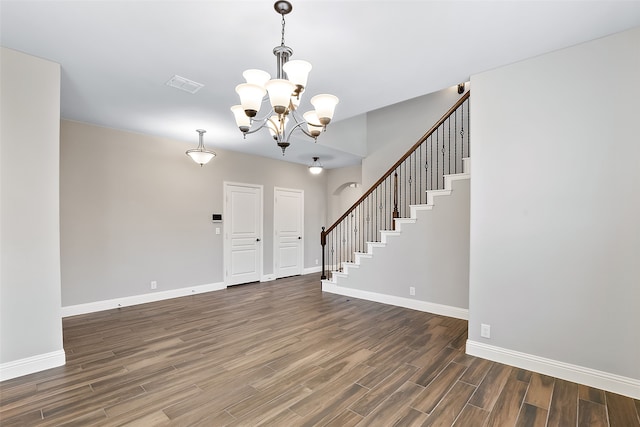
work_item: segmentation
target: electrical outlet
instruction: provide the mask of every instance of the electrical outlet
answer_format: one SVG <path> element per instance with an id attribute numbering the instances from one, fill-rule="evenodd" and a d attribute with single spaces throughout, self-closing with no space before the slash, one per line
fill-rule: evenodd
<path id="1" fill-rule="evenodd" d="M 481 324 L 481 337 L 490 339 L 490 328 L 491 328 L 489 324 Z"/>
<path id="2" fill-rule="evenodd" d="M 409 287 L 409 293 L 411 296 L 415 296 L 415 287 Z"/>
<path id="3" fill-rule="evenodd" d="M 215 229 L 215 233 L 216 235 L 220 235 L 221 233 L 221 229 L 220 227 L 216 227 Z"/>
<path id="4" fill-rule="evenodd" d="M 151 281 L 150 286 L 151 289 L 153 290 L 157 289 L 157 281 Z"/>

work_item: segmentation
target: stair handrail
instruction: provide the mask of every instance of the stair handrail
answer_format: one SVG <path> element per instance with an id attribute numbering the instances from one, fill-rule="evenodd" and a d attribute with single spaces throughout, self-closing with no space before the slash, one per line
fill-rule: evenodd
<path id="1" fill-rule="evenodd" d="M 442 125 L 447 118 L 469 98 L 470 94 L 470 90 L 469 90 L 426 132 L 394 165 L 359 198 L 342 216 L 323 232 L 325 236 L 330 232 L 342 221 L 364 200 L 383 182 L 421 145 L 428 138 Z"/>
<path id="2" fill-rule="evenodd" d="M 325 254 L 326 236 L 330 233 L 340 224 L 371 195 L 382 184 L 393 174 L 394 174 L 401 165 L 451 117 L 470 97 L 470 91 L 466 91 L 450 109 L 445 112 L 439 120 L 395 163 L 390 167 L 384 175 L 383 175 L 341 216 L 328 228 L 322 227 L 320 239 L 322 248 L 322 279 L 326 279 L 325 270 Z M 397 218 L 397 209 L 394 209 L 393 218 Z M 397 191 L 397 175 L 395 182 Z M 393 202 L 397 204 L 397 199 Z"/>

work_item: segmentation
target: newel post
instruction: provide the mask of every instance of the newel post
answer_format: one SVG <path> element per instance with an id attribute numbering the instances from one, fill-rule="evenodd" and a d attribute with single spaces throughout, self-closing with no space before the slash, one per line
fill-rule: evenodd
<path id="1" fill-rule="evenodd" d="M 394 203 L 394 207 L 392 215 L 392 229 L 395 230 L 395 223 L 394 219 L 399 218 L 398 205 L 398 175 L 396 171 L 394 174 L 394 191 L 393 195 Z"/>
<path id="2" fill-rule="evenodd" d="M 326 278 L 325 265 L 325 252 L 326 240 L 325 227 L 322 227 L 321 236 L 320 240 L 322 249 L 322 271 L 321 280 L 325 280 L 327 277 Z"/>

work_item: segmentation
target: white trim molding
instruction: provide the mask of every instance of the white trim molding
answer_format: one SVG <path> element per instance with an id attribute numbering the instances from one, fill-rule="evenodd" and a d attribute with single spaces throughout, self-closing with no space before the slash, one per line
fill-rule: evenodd
<path id="1" fill-rule="evenodd" d="M 320 266 L 313 266 L 315 267 L 304 268 L 302 274 L 305 275 L 316 273 L 318 273 L 322 271 L 322 267 Z"/>
<path id="2" fill-rule="evenodd" d="M 468 320 L 468 309 L 450 306 L 424 301 L 384 294 L 344 287 L 326 281 L 322 281 L 322 291 L 375 302 L 407 308 L 419 311 L 431 313 L 464 320 Z"/>
<path id="3" fill-rule="evenodd" d="M 46 353 L 1 364 L 0 365 L 0 381 L 3 381 L 38 372 L 65 365 L 66 361 L 66 356 L 64 350 L 59 350 L 52 352 Z"/>
<path id="4" fill-rule="evenodd" d="M 569 381 L 601 389 L 640 400 L 640 380 L 621 376 L 597 370 L 520 352 L 490 345 L 475 341 L 467 340 L 466 349 L 467 354 L 555 377 Z"/>
<path id="5" fill-rule="evenodd" d="M 66 317 L 90 313 L 152 302 L 191 295 L 226 289 L 226 285 L 222 282 L 209 284 L 188 287 L 164 291 L 132 296 L 93 302 L 82 304 L 62 307 L 62 317 Z"/>

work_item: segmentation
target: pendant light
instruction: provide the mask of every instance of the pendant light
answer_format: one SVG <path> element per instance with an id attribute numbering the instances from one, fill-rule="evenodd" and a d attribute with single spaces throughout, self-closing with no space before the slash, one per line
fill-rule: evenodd
<path id="1" fill-rule="evenodd" d="M 323 169 L 323 165 L 319 162 L 319 157 L 313 157 L 313 162 L 308 168 L 310 173 L 316 175 L 320 174 L 321 173 Z"/>
<path id="2" fill-rule="evenodd" d="M 216 156 L 215 152 L 205 149 L 203 141 L 203 135 L 207 131 L 202 129 L 197 129 L 196 131 L 199 135 L 199 146 L 195 149 L 186 150 L 186 154 L 202 167 L 203 165 L 208 163 L 212 158 Z"/>

